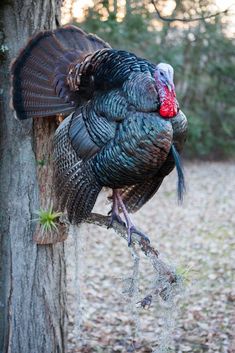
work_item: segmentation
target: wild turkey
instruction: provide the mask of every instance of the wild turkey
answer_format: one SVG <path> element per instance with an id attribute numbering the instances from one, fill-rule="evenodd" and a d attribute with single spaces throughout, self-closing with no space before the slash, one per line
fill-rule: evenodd
<path id="1" fill-rule="evenodd" d="M 121 221 L 119 211 L 124 213 L 130 243 L 132 231 L 145 235 L 136 230 L 127 212 L 136 212 L 156 193 L 166 175 L 170 174 L 176 163 L 179 177 L 178 186 L 179 197 L 181 198 L 184 185 L 184 180 L 178 154 L 182 149 L 186 138 L 187 126 L 187 119 L 179 109 L 175 94 L 173 79 L 173 69 L 170 65 L 163 63 L 155 65 L 129 52 L 113 49 L 97 36 L 89 34 L 74 26 L 68 26 L 56 30 L 41 32 L 31 39 L 12 65 L 12 96 L 13 106 L 19 119 L 50 116 L 58 114 L 68 115 L 58 128 L 54 138 L 55 187 L 62 209 L 67 209 L 69 221 L 75 224 L 81 223 L 90 215 L 98 195 L 104 186 L 113 188 L 113 202 L 111 224 L 114 219 Z"/>

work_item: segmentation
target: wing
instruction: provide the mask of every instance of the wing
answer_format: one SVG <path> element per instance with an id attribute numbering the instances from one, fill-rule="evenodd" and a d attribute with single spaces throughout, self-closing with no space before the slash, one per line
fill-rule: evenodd
<path id="1" fill-rule="evenodd" d="M 85 133 L 84 150 L 87 149 L 85 153 L 94 153 L 95 145 L 90 139 L 82 125 L 83 122 L 82 115 L 77 112 L 67 117 L 60 125 L 56 131 L 54 138 L 54 147 L 53 151 L 54 159 L 54 171 L 55 189 L 61 209 L 63 210 L 66 208 L 70 222 L 75 223 L 82 222 L 90 213 L 94 205 L 99 193 L 102 188 L 97 182 L 89 166 L 78 155 L 71 143 L 71 138 L 69 132 L 70 127 L 74 119 L 81 122 L 82 129 L 81 136 Z"/>

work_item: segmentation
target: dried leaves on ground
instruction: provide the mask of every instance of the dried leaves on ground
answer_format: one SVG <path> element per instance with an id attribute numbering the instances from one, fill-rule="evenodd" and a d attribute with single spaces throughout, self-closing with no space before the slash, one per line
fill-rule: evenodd
<path id="1" fill-rule="evenodd" d="M 187 352 L 235 353 L 235 191 L 235 163 L 214 163 L 205 162 L 185 165 L 187 184 L 187 192 L 183 205 L 179 206 L 176 199 L 176 173 L 172 173 L 165 181 L 160 190 L 148 204 L 133 217 L 139 228 L 148 233 L 155 248 L 159 250 L 163 259 L 170 263 L 184 280 L 184 286 L 173 308 L 155 300 L 147 311 L 134 304 L 154 287 L 154 275 L 147 259 L 141 255 L 138 289 L 133 300 L 127 297 L 133 270 L 133 259 L 125 241 L 111 230 L 106 230 L 93 225 L 83 225 L 80 229 L 73 232 L 67 242 L 68 262 L 68 293 L 70 304 L 70 322 L 69 343 L 71 352 L 92 353 L 136 352 L 147 353 L 159 349 L 178 353 Z M 110 208 L 104 191 L 97 203 L 96 211 L 106 214 Z"/>

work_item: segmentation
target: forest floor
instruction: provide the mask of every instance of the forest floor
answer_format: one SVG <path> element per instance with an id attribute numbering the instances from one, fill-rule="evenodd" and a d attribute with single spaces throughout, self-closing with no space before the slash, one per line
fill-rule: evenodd
<path id="1" fill-rule="evenodd" d="M 132 276 L 133 262 L 130 249 L 122 238 L 111 230 L 103 229 L 97 226 L 84 224 L 75 234 L 75 246 L 71 235 L 68 248 L 71 260 L 68 266 L 68 292 L 70 303 L 70 329 L 69 336 L 70 352 L 95 353 L 135 352 L 145 353 L 156 352 L 235 353 L 235 163 L 196 162 L 184 164 L 187 183 L 187 192 L 182 206 L 178 205 L 176 197 L 176 172 L 167 178 L 157 194 L 133 218 L 140 229 L 148 234 L 154 247 L 158 249 L 162 258 L 174 268 L 177 274 L 182 274 L 185 283 L 179 289 L 174 302 L 169 305 L 159 298 L 155 299 L 148 310 L 135 306 L 137 298 L 142 298 L 154 287 L 154 274 L 150 262 L 141 253 L 139 280 L 139 292 L 131 301 L 126 292 Z M 97 203 L 96 210 L 105 214 L 111 208 L 105 199 L 103 193 Z M 77 304 L 81 298 L 81 305 Z"/>

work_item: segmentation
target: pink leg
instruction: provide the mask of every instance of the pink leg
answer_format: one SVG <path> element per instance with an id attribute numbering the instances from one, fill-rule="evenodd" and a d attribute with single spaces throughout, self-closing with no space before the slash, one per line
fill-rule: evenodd
<path id="1" fill-rule="evenodd" d="M 141 231 L 137 230 L 130 217 L 122 199 L 120 195 L 118 190 L 115 190 L 115 196 L 117 203 L 116 201 L 117 210 L 119 206 L 121 208 L 124 215 L 127 226 L 128 242 L 128 246 L 132 245 L 131 244 L 132 239 L 131 238 L 132 234 L 135 233 L 142 237 L 145 241 L 150 242 L 148 237 L 143 233 Z"/>
<path id="2" fill-rule="evenodd" d="M 119 204 L 117 196 L 118 195 L 118 191 L 117 189 L 113 189 L 113 196 L 112 194 L 113 203 L 111 211 L 108 213 L 112 215 L 111 216 L 110 224 L 108 228 L 112 226 L 113 222 L 115 221 L 123 225 L 124 226 L 126 226 L 125 222 L 122 219 L 119 215 Z"/>

